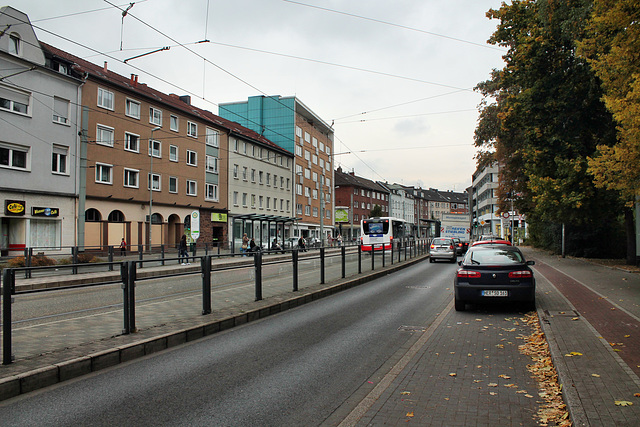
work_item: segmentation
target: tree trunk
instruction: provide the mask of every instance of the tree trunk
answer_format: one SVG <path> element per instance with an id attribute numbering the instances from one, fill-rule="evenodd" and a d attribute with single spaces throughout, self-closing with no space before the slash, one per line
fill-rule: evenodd
<path id="1" fill-rule="evenodd" d="M 636 265 L 636 232 L 635 227 L 634 214 L 633 209 L 629 208 L 625 208 L 624 212 L 625 216 L 625 225 L 627 241 L 626 259 L 627 265 Z"/>

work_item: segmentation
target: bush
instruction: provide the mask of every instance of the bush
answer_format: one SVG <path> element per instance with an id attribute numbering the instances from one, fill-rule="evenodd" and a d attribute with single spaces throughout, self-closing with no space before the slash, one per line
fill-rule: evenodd
<path id="1" fill-rule="evenodd" d="M 49 266 L 56 265 L 56 261 L 54 259 L 47 257 L 43 255 L 35 255 L 31 257 L 31 267 Z M 20 256 L 9 260 L 8 265 L 9 268 L 17 268 L 26 266 L 25 258 L 24 256 Z"/>
<path id="2" fill-rule="evenodd" d="M 80 253 L 82 254 L 78 254 L 77 261 L 79 264 L 88 263 L 94 263 L 101 262 L 101 260 L 97 257 L 92 254 L 84 253 Z"/>

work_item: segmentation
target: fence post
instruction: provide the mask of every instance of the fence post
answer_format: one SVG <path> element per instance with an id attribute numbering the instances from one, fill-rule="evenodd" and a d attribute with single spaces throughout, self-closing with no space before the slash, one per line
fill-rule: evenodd
<path id="1" fill-rule="evenodd" d="M 342 274 L 342 278 L 346 278 L 346 245 L 343 245 L 341 248 L 341 261 Z"/>
<path id="2" fill-rule="evenodd" d="M 130 306 L 129 301 L 129 263 L 125 261 L 121 263 L 120 267 L 122 284 L 121 287 L 123 290 L 123 334 L 130 334 L 129 315 L 129 310 Z"/>
<path id="3" fill-rule="evenodd" d="M 362 272 L 362 262 L 361 264 L 362 258 L 362 245 L 360 244 L 358 244 L 358 274 L 361 274 Z"/>
<path id="4" fill-rule="evenodd" d="M 72 254 L 72 266 L 73 264 L 72 270 L 72 274 L 77 274 L 78 272 L 78 266 L 77 268 L 78 260 L 78 255 L 79 251 L 77 246 L 75 246 L 71 248 Z"/>
<path id="5" fill-rule="evenodd" d="M 206 255 L 201 258 L 202 281 L 203 283 L 203 309 L 202 314 L 204 315 L 212 313 L 211 300 L 211 256 Z"/>
<path id="6" fill-rule="evenodd" d="M 299 290 L 298 287 L 298 257 L 299 253 L 297 248 L 296 248 L 292 250 L 293 276 L 293 291 L 296 292 Z"/>
<path id="7" fill-rule="evenodd" d="M 114 255 L 114 248 L 111 244 L 109 247 L 108 245 L 108 261 L 109 263 L 113 263 Z M 113 264 L 109 264 L 108 271 L 113 271 Z"/>
<path id="8" fill-rule="evenodd" d="M 254 255 L 255 280 L 255 301 L 259 301 L 262 300 L 262 255 L 260 251 L 257 251 Z"/>
<path id="9" fill-rule="evenodd" d="M 11 312 L 12 297 L 15 287 L 15 270 L 8 268 L 3 270 L 2 279 L 3 286 L 2 289 L 3 298 L 2 307 L 2 333 L 3 355 L 3 365 L 7 365 L 13 363 L 12 348 L 12 332 L 11 328 L 12 310 Z"/>
<path id="10" fill-rule="evenodd" d="M 137 331 L 135 319 L 135 292 L 136 270 L 136 261 L 130 261 L 128 269 L 129 277 L 128 283 L 129 285 L 128 291 L 129 307 L 129 324 L 130 332 L 132 333 Z"/>
<path id="11" fill-rule="evenodd" d="M 382 266 L 384 269 L 385 265 L 385 254 L 386 256 L 385 245 L 386 247 L 385 243 L 382 243 Z"/>
<path id="12" fill-rule="evenodd" d="M 324 284 L 325 282 L 325 248 L 321 246 L 320 251 L 320 284 Z"/>
<path id="13" fill-rule="evenodd" d="M 209 251 L 208 245 L 209 244 L 205 242 L 205 256 L 209 255 L 208 254 L 208 249 Z"/>
<path id="14" fill-rule="evenodd" d="M 375 270 L 375 244 L 372 244 L 371 247 L 371 269 L 372 271 Z"/>
<path id="15" fill-rule="evenodd" d="M 25 267 L 31 267 L 31 260 L 33 253 L 32 248 L 25 248 L 24 252 L 25 260 Z M 25 273 L 25 278 L 31 278 L 31 270 L 26 268 Z"/>
<path id="16" fill-rule="evenodd" d="M 139 268 L 142 268 L 143 254 L 143 245 L 138 245 L 138 257 L 140 262 L 139 263 Z"/>

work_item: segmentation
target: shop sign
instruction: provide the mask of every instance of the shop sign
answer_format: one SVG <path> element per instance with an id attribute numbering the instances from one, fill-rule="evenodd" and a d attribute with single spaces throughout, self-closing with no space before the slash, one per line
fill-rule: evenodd
<path id="1" fill-rule="evenodd" d="M 221 213 L 211 213 L 211 221 L 214 222 L 222 222 L 226 223 L 227 221 L 227 214 Z"/>
<path id="2" fill-rule="evenodd" d="M 43 207 L 32 207 L 32 216 L 58 217 L 59 213 L 59 208 Z"/>
<path id="3" fill-rule="evenodd" d="M 5 214 L 8 215 L 20 216 L 25 215 L 26 205 L 25 201 L 9 200 L 5 200 Z"/>
<path id="4" fill-rule="evenodd" d="M 199 212 L 194 210 L 191 214 L 191 227 L 190 231 L 191 237 L 195 242 L 199 237 L 200 231 L 200 225 Z"/>
<path id="5" fill-rule="evenodd" d="M 348 223 L 349 221 L 349 212 L 348 208 L 340 207 L 336 207 L 335 210 L 335 222 L 338 223 Z"/>

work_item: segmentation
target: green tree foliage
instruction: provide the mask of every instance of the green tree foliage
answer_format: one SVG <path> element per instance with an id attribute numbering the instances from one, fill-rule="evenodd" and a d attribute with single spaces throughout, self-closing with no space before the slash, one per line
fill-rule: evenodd
<path id="1" fill-rule="evenodd" d="M 384 215 L 383 211 L 381 206 L 376 204 L 372 210 L 370 212 L 370 217 L 380 217 Z"/>
<path id="2" fill-rule="evenodd" d="M 636 0 L 594 0 L 592 17 L 586 28 L 586 34 L 579 44 L 578 52 L 586 57 L 595 73 L 602 81 L 605 103 L 618 125 L 618 143 L 613 146 L 604 145 L 598 147 L 598 151 L 589 161 L 589 171 L 594 175 L 596 185 L 617 191 L 629 207 L 640 194 L 640 3 Z"/>
<path id="3" fill-rule="evenodd" d="M 505 204 L 505 193 L 517 194 L 515 204 L 519 211 L 525 213 L 533 230 L 560 223 L 570 224 L 573 230 L 602 236 L 610 233 L 619 212 L 615 195 L 604 189 L 596 188 L 588 171 L 588 159 L 595 154 L 597 146 L 612 146 L 615 142 L 615 128 L 612 117 L 603 104 L 600 84 L 585 59 L 576 55 L 576 41 L 582 38 L 592 3 L 588 0 L 515 0 L 510 4 L 503 3 L 500 9 L 487 12 L 489 18 L 499 20 L 499 25 L 488 42 L 507 48 L 504 69 L 493 71 L 490 80 L 480 83 L 476 88 L 485 96 L 480 108 L 480 119 L 475 134 L 475 144 L 481 151 L 477 160 L 482 161 L 491 155 L 501 166 L 501 181 L 498 196 Z"/>

